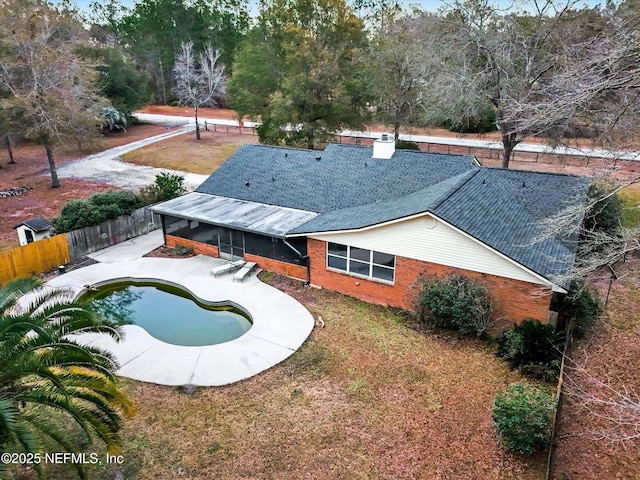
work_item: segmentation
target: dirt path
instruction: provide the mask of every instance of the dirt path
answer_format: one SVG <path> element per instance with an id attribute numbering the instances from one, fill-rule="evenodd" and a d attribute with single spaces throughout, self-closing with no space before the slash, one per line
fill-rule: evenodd
<path id="1" fill-rule="evenodd" d="M 58 168 L 58 174 L 60 178 L 78 178 L 90 181 L 100 182 L 126 189 L 137 190 L 147 185 L 154 183 L 156 175 L 162 172 L 167 172 L 184 176 L 186 188 L 191 190 L 198 186 L 206 179 L 206 175 L 201 175 L 179 171 L 172 171 L 146 166 L 133 165 L 122 161 L 119 156 L 150 144 L 187 133 L 193 129 L 188 126 L 183 126 L 162 134 L 113 148 L 81 159 L 66 163 Z"/>

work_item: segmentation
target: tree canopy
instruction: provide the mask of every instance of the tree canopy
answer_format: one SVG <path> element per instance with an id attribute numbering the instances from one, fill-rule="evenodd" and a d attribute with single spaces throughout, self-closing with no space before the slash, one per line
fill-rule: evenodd
<path id="1" fill-rule="evenodd" d="M 310 148 L 324 141 L 340 128 L 357 128 L 362 126 L 363 111 L 369 91 L 364 73 L 363 50 L 366 45 L 365 27 L 343 0 L 274 0 L 262 4 L 257 24 L 250 32 L 237 57 L 228 90 L 232 105 L 240 116 L 248 115 L 253 118 L 260 118 L 262 125 L 257 129 L 262 143 L 300 145 Z"/>

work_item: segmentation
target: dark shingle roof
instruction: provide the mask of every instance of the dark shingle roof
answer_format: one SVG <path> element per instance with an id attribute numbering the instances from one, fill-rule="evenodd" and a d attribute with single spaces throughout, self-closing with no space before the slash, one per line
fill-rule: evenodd
<path id="1" fill-rule="evenodd" d="M 557 227 L 545 227 L 543 221 L 572 205 L 583 201 L 589 184 L 589 179 L 566 175 L 483 168 L 436 208 L 432 212 L 446 221 L 546 278 L 552 279 L 566 274 L 573 264 L 577 240 L 577 229 L 570 231 L 558 231 Z"/>
<path id="2" fill-rule="evenodd" d="M 398 150 L 390 160 L 371 159 L 371 148 L 345 145 L 329 145 L 323 152 L 297 149 L 252 145 L 244 145 L 195 191 L 201 193 L 206 193 L 321 213 L 397 199 L 426 188 L 477 167 L 471 166 L 475 157 L 459 155 L 426 154 L 405 150 Z"/>
<path id="3" fill-rule="evenodd" d="M 17 225 L 13 227 L 14 229 L 19 227 L 23 225 L 27 227 L 36 232 L 44 231 L 52 227 L 52 224 L 48 220 L 41 216 L 40 216 L 24 221 Z"/>
<path id="4" fill-rule="evenodd" d="M 292 229 L 289 234 L 298 234 L 357 229 L 425 212 L 430 212 L 489 246 L 548 279 L 552 279 L 566 273 L 573 263 L 577 239 L 574 234 L 563 232 L 546 233 L 540 221 L 585 198 L 589 182 L 586 178 L 566 175 L 478 167 L 472 156 L 436 154 L 398 149 L 390 160 L 371 158 L 372 148 L 330 144 L 323 152 L 256 145 L 244 145 L 199 187 L 196 192 L 321 213 L 316 217 Z"/>

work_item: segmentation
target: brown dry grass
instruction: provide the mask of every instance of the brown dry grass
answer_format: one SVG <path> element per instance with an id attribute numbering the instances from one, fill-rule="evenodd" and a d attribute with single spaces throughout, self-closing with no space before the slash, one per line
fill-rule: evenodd
<path id="1" fill-rule="evenodd" d="M 321 315 L 327 327 L 315 330 L 303 347 L 283 363 L 259 375 L 236 384 L 217 388 L 203 388 L 191 396 L 174 388 L 129 381 L 123 384 L 138 406 L 138 416 L 126 423 L 123 472 L 130 479 L 305 479 L 475 479 L 541 479 L 544 471 L 544 455 L 529 459 L 504 453 L 492 428 L 491 412 L 494 395 L 516 378 L 484 342 L 444 332 L 425 332 L 393 310 L 371 305 L 338 294 L 303 287 L 300 283 L 269 275 L 272 283 L 301 300 L 315 316 Z M 116 467 L 92 469 L 89 479 L 113 479 Z M 49 478 L 65 478 L 62 470 Z"/>
<path id="2" fill-rule="evenodd" d="M 588 374 L 609 384 L 620 392 L 625 388 L 640 394 L 640 315 L 640 259 L 637 255 L 629 257 L 627 262 L 614 266 L 619 279 L 613 282 L 607 308 L 596 331 L 576 344 L 571 353 L 572 358 L 577 364 L 585 367 Z M 580 402 L 570 400 L 565 403 L 561 412 L 559 427 L 560 436 L 557 444 L 554 478 L 561 480 L 640 479 L 640 441 L 624 444 L 611 444 L 602 439 L 595 439 L 591 434 L 612 425 L 594 416 L 589 408 L 585 408 Z M 603 269 L 591 282 L 597 289 L 601 299 L 605 299 L 609 283 L 609 269 Z M 603 390 L 582 381 L 587 390 L 597 394 Z"/>
<path id="3" fill-rule="evenodd" d="M 147 146 L 122 156 L 123 161 L 135 164 L 184 171 L 201 174 L 210 174 L 214 171 L 243 144 L 252 143 L 258 143 L 258 137 L 254 135 L 241 135 L 210 131 L 201 129 L 201 141 L 196 140 L 195 133 L 186 134 Z"/>

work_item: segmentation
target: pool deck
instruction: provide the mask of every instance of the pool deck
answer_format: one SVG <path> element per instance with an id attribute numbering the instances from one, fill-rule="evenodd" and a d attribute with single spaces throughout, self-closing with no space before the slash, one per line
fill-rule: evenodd
<path id="1" fill-rule="evenodd" d="M 117 279 L 155 279 L 180 285 L 201 299 L 214 302 L 229 301 L 240 305 L 252 315 L 253 325 L 249 331 L 237 339 L 217 345 L 197 347 L 171 345 L 156 339 L 139 326 L 124 325 L 125 338 L 117 343 L 105 334 L 85 334 L 78 337 L 82 343 L 103 348 L 113 353 L 119 362 L 118 375 L 142 381 L 166 385 L 181 385 L 216 386 L 230 384 L 253 376 L 283 361 L 297 350 L 309 335 L 314 327 L 314 320 L 308 310 L 290 296 L 259 281 L 254 271 L 241 283 L 233 282 L 233 273 L 221 274 L 215 278 L 209 273 L 213 267 L 222 264 L 222 260 L 200 255 L 181 259 L 151 258 L 141 256 L 162 244 L 162 232 L 154 232 L 89 255 L 99 263 L 68 272 L 49 281 L 46 285 L 70 287 L 77 294 L 83 291 L 85 286 Z"/>

